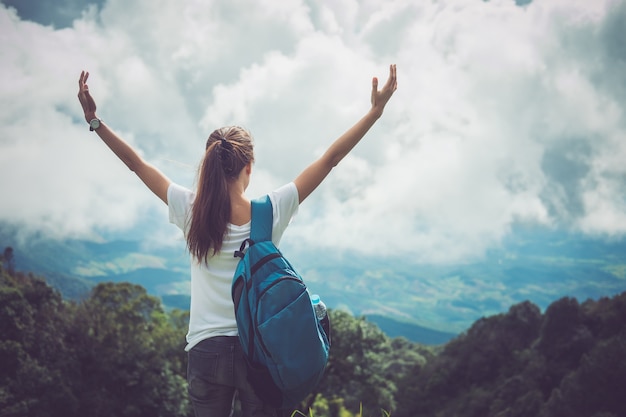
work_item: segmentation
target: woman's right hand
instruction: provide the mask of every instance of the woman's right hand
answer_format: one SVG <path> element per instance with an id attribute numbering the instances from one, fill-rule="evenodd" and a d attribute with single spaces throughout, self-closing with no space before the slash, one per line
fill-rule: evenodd
<path id="1" fill-rule="evenodd" d="M 397 88 L 396 65 L 392 64 L 389 69 L 389 77 L 381 90 L 378 90 L 378 80 L 375 76 L 372 81 L 371 103 L 372 107 L 365 116 L 332 143 L 328 149 L 324 154 L 305 169 L 294 181 L 298 191 L 300 204 L 313 192 L 332 170 L 357 144 L 383 113 L 383 109 Z"/>
<path id="2" fill-rule="evenodd" d="M 79 80 L 79 87 L 78 98 L 80 102 L 84 112 L 85 120 L 89 123 L 92 119 L 96 118 L 96 105 L 94 100 L 90 94 L 89 89 L 87 82 L 89 76 L 89 72 L 82 71 Z"/>

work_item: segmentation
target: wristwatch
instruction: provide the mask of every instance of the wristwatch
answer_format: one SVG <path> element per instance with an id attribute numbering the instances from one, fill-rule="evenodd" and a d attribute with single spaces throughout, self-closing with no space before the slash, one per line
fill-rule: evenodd
<path id="1" fill-rule="evenodd" d="M 90 127 L 90 131 L 93 131 L 98 129 L 101 125 L 101 120 L 97 118 L 93 118 L 89 123 Z"/>

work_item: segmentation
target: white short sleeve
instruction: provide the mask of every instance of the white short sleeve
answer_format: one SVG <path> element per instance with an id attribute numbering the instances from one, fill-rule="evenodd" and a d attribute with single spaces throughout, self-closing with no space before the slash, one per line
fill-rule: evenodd
<path id="1" fill-rule="evenodd" d="M 188 225 L 188 219 L 193 200 L 195 199 L 195 193 L 186 188 L 172 182 L 168 188 L 167 195 L 169 214 L 169 222 L 179 227 L 182 231 L 186 233 L 186 228 Z"/>
<path id="2" fill-rule="evenodd" d="M 293 218 L 297 213 L 299 205 L 299 197 L 297 188 L 293 182 L 290 182 L 275 190 L 269 194 L 270 199 L 273 207 L 273 220 L 272 241 L 277 247 L 285 230 Z"/>

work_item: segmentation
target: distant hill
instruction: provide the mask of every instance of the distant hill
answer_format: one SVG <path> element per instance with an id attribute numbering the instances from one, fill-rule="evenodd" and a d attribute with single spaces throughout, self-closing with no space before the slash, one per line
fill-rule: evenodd
<path id="1" fill-rule="evenodd" d="M 190 296 L 181 294 L 176 294 L 172 295 L 166 295 L 160 296 L 164 306 L 168 308 L 173 308 L 186 311 L 189 310 L 190 300 Z"/>
<path id="2" fill-rule="evenodd" d="M 390 336 L 400 336 L 430 344 L 440 344 L 465 331 L 475 320 L 504 312 L 513 304 L 529 301 L 543 309 L 562 296 L 573 297 L 581 302 L 618 294 L 626 289 L 626 239 L 608 240 L 597 239 L 555 231 L 515 230 L 502 243 L 480 259 L 465 264 L 417 264 L 409 258 L 383 258 L 368 256 L 349 250 L 341 251 L 307 248 L 285 239 L 283 250 L 305 279 L 311 291 L 320 294 L 329 308 L 344 310 L 355 316 L 366 315 Z M 126 281 L 141 285 L 152 295 L 160 297 L 167 308 L 187 309 L 190 291 L 188 258 L 183 241 L 174 242 L 175 246 L 160 247 L 143 240 L 140 231 L 135 235 L 137 240 L 122 239 L 97 242 L 76 239 L 54 240 L 37 233 L 23 239 L 16 227 L 0 223 L 0 249 L 10 245 L 14 248 L 16 269 L 42 275 L 67 299 L 82 299 L 96 283 L 106 281 L 120 282 Z"/>
<path id="3" fill-rule="evenodd" d="M 367 315 L 366 319 L 375 324 L 388 336 L 392 338 L 399 337 L 404 337 L 411 341 L 427 345 L 441 345 L 446 343 L 458 335 L 457 334 L 439 331 L 431 329 L 407 322 L 398 321 L 386 316 L 376 315 Z"/>
<path id="4" fill-rule="evenodd" d="M 160 297 L 165 307 L 185 310 L 189 309 L 190 297 L 188 293 L 180 289 L 188 286 L 188 272 L 187 257 L 170 249 L 150 250 L 143 248 L 141 242 L 122 240 L 102 243 L 80 240 L 53 240 L 36 236 L 24 243 L 19 243 L 16 229 L 6 224 L 0 224 L 0 245 L 13 246 L 16 254 L 17 269 L 34 273 L 43 276 L 51 286 L 57 289 L 64 298 L 77 300 L 86 298 L 94 285 L 100 282 L 129 282 L 141 285 L 151 294 Z M 391 337 L 404 337 L 411 341 L 431 345 L 443 344 L 455 336 L 455 334 L 438 331 L 378 314 L 367 315 L 367 320 L 375 323 L 382 331 Z M 331 308 L 346 300 L 330 292 L 323 296 Z M 359 297 L 349 296 L 357 304 Z"/>
<path id="5" fill-rule="evenodd" d="M 143 286 L 149 293 L 160 297 L 164 306 L 169 309 L 189 310 L 190 301 L 189 294 L 173 292 L 173 284 L 187 282 L 188 278 L 187 272 L 176 272 L 166 268 L 140 267 L 151 259 L 141 258 L 142 251 L 138 242 L 122 241 L 99 243 L 76 240 L 57 241 L 37 238 L 24 245 L 17 244 L 12 230 L 6 227 L 0 227 L 0 245 L 5 242 L 13 246 L 16 253 L 18 269 L 40 275 L 66 299 L 78 300 L 86 298 L 93 287 L 99 282 L 131 282 Z M 411 341 L 428 345 L 441 345 L 453 338 L 456 334 L 443 332 L 376 314 L 366 316 L 367 320 L 375 324 L 390 337 L 404 337 Z M 334 299 L 333 295 L 327 294 L 326 301 Z M 77 274 L 78 270 L 86 275 Z"/>
<path id="6" fill-rule="evenodd" d="M 105 281 L 118 282 L 130 282 L 141 285 L 153 295 L 175 294 L 188 283 L 188 269 L 187 258 L 184 253 L 184 248 L 148 248 L 140 241 L 119 240 L 102 243 L 76 239 L 54 240 L 36 234 L 26 239 L 18 238 L 18 229 L 9 225 L 0 223 L 0 247 L 10 246 L 14 247 L 16 269 L 41 275 L 67 299 L 83 299 L 96 283 Z"/>

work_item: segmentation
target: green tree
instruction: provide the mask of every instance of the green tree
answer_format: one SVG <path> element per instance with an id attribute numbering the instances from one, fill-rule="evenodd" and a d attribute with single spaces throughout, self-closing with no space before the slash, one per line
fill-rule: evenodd
<path id="1" fill-rule="evenodd" d="M 4 250 L 4 251 L 0 260 L 2 260 L 3 269 L 11 276 L 15 276 L 15 261 L 14 257 L 13 248 L 8 245 Z"/>
<path id="2" fill-rule="evenodd" d="M 506 410 L 509 404 L 526 393 L 530 383 L 524 378 L 516 377 L 524 368 L 528 358 L 527 352 L 538 335 L 541 324 L 541 314 L 537 306 L 526 302 L 511 307 L 507 313 L 481 319 L 474 323 L 466 333 L 449 342 L 443 349 L 441 353 L 427 362 L 423 367 L 418 367 L 398 384 L 404 387 L 401 402 L 395 415 L 402 417 L 433 416 L 439 411 L 442 415 L 481 416 L 493 415 Z"/>
<path id="3" fill-rule="evenodd" d="M 179 339 L 180 334 L 164 312 L 158 299 L 147 294 L 145 288 L 127 283 L 116 284 L 106 283 L 95 287 L 90 298 L 77 307 L 72 336 L 78 346 L 76 358 L 85 377 L 80 394 L 83 415 L 102 416 L 176 416 L 189 414 L 186 390 L 186 382 L 181 372 L 184 339 Z"/>
<path id="4" fill-rule="evenodd" d="M 539 381 L 545 397 L 549 396 L 553 388 L 558 386 L 561 380 L 573 369 L 577 367 L 582 356 L 591 349 L 595 341 L 593 335 L 585 323 L 582 309 L 576 299 L 566 297 L 552 303 L 547 309 L 544 318 L 536 348 L 538 353 L 546 359 L 543 374 Z"/>
<path id="5" fill-rule="evenodd" d="M 78 400 L 73 392 L 73 380 L 65 376 L 74 369 L 73 354 L 64 337 L 68 326 L 65 306 L 59 294 L 46 285 L 44 281 L 38 278 L 18 273 L 13 277 L 2 273 L 0 291 L 0 357 L 3 363 L 0 367 L 0 408 L 2 416 L 36 416 L 73 415 L 78 407 Z"/>
<path id="6" fill-rule="evenodd" d="M 597 412 L 602 412 L 619 416 L 626 415 L 626 403 L 623 397 L 623 389 L 626 384 L 626 331 L 623 332 L 607 340 L 599 342 L 593 350 L 582 358 L 580 367 L 563 379 L 558 389 L 552 393 L 542 416 L 549 417 L 584 417 L 592 415 Z"/>
<path id="7" fill-rule="evenodd" d="M 326 399 L 333 400 L 340 399 L 347 410 L 358 410 L 361 405 L 368 410 L 391 409 L 395 408 L 395 402 L 394 395 L 397 389 L 394 381 L 386 377 L 386 369 L 392 348 L 390 340 L 378 327 L 362 318 L 355 318 L 346 312 L 330 309 L 329 314 L 332 325 L 332 343 L 328 367 L 318 390 Z"/>

